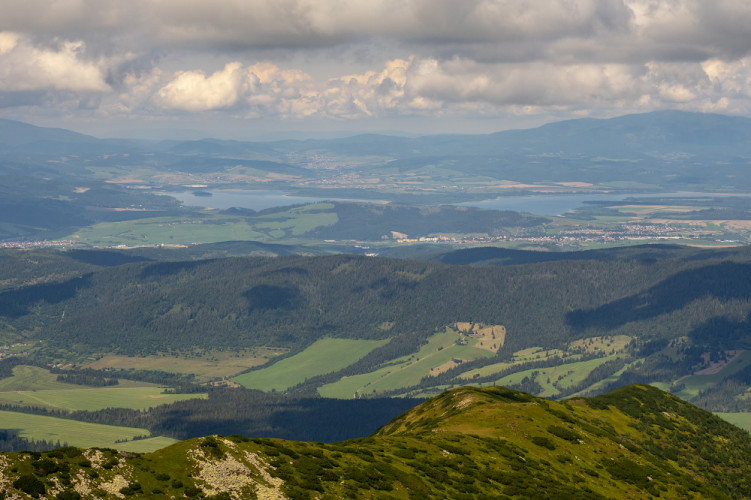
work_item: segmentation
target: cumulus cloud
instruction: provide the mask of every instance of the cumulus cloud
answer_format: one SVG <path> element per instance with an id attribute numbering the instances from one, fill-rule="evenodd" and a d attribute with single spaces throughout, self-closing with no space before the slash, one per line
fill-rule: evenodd
<path id="1" fill-rule="evenodd" d="M 60 43 L 55 47 L 36 47 L 16 34 L 4 32 L 0 36 L 0 90 L 11 91 L 23 91 L 49 89 L 79 92 L 104 92 L 111 89 L 105 80 L 106 74 L 100 62 L 87 60 L 81 56 L 85 44 L 80 41 L 67 41 Z"/>
<path id="2" fill-rule="evenodd" d="M 179 72 L 174 79 L 160 90 L 158 94 L 158 100 L 163 107 L 170 109 L 181 109 L 189 111 L 203 111 L 221 108 L 227 108 L 236 104 L 238 100 L 242 78 L 240 71 L 242 64 L 237 61 L 226 65 L 224 69 L 207 77 L 203 71 L 189 71 Z"/>
<path id="3" fill-rule="evenodd" d="M 6 0 L 0 20 L 0 89 L 3 105 L 12 106 L 14 91 L 25 107 L 36 96 L 44 96 L 44 105 L 69 99 L 68 109 L 111 116 L 120 113 L 169 116 L 208 112 L 227 113 L 235 117 L 364 119 L 413 115 L 430 116 L 564 112 L 583 114 L 647 110 L 662 107 L 751 113 L 751 3 L 741 0 L 550 0 L 543 3 L 531 0 L 216 0 L 209 3 L 202 0 Z"/>

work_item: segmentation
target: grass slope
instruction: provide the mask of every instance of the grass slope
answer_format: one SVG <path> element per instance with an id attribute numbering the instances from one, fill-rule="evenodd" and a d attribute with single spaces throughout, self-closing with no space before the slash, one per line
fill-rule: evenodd
<path id="1" fill-rule="evenodd" d="M 25 452 L 0 455 L 0 487 L 8 492 L 77 498 L 121 496 L 160 498 L 190 497 L 243 498 L 533 498 L 747 498 L 751 493 L 751 435 L 654 387 L 630 386 L 597 398 L 552 402 L 503 388 L 459 388 L 440 395 L 403 414 L 369 438 L 329 444 L 213 436 L 181 442 L 155 452 L 137 456 L 120 454 L 113 450 L 80 450 L 72 448 L 37 454 Z"/>
<path id="2" fill-rule="evenodd" d="M 461 336 L 449 328 L 442 332 L 431 336 L 416 354 L 405 356 L 386 363 L 383 367 L 371 372 L 342 378 L 337 382 L 320 387 L 318 391 L 323 397 L 350 398 L 363 394 L 377 395 L 379 392 L 400 389 L 416 385 L 426 376 L 436 375 L 442 371 L 458 364 L 459 360 L 466 361 L 491 357 L 493 352 L 475 347 L 476 339 L 468 339 L 464 345 L 457 343 Z"/>
<path id="3" fill-rule="evenodd" d="M 80 387 L 73 389 L 60 389 L 33 391 L 0 392 L 0 403 L 13 404 L 24 406 L 37 406 L 67 410 L 82 410 L 93 411 L 108 408 L 128 408 L 144 410 L 155 406 L 193 398 L 206 398 L 206 394 L 171 394 L 165 393 L 163 388 L 153 387 L 129 388 L 114 388 L 110 387 L 92 388 Z"/>
<path id="4" fill-rule="evenodd" d="M 281 360 L 266 368 L 252 371 L 233 378 L 234 381 L 247 388 L 266 390 L 284 390 L 298 384 L 311 377 L 339 370 L 357 361 L 377 347 L 383 345 L 386 341 L 340 339 L 326 338 L 317 341 L 298 354 Z"/>
<path id="5" fill-rule="evenodd" d="M 71 446 L 84 447 L 105 447 L 143 452 L 154 450 L 175 442 L 175 440 L 163 437 L 130 441 L 135 437 L 150 436 L 150 432 L 146 429 L 87 423 L 66 419 L 7 411 L 0 411 L 0 421 L 4 428 L 18 430 L 20 436 L 29 439 L 66 443 Z M 129 441 L 126 443 L 117 443 L 117 441 Z"/>

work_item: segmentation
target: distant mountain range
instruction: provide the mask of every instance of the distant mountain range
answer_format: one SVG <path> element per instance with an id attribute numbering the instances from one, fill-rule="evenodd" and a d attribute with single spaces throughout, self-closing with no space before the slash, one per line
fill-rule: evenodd
<path id="1" fill-rule="evenodd" d="M 371 134 L 362 134 L 344 138 L 270 141 L 263 142 L 228 140 L 214 138 L 186 141 L 151 141 L 127 139 L 101 139 L 63 129 L 39 127 L 16 121 L 0 119 L 0 148 L 37 151 L 40 145 L 54 143 L 82 147 L 109 147 L 113 150 L 127 148 L 165 152 L 211 155 L 236 155 L 277 150 L 303 150 L 320 149 L 342 154 L 369 155 L 388 155 L 407 157 L 430 155 L 442 156 L 484 155 L 519 152 L 532 150 L 540 154 L 605 155 L 632 153 L 657 155 L 672 151 L 704 156 L 719 153 L 725 156 L 751 157 L 751 119 L 746 117 L 676 111 L 671 110 L 628 115 L 607 119 L 583 118 L 550 123 L 536 128 L 475 135 L 458 134 L 411 137 Z"/>
<path id="2" fill-rule="evenodd" d="M 751 156 L 751 118 L 672 111 L 660 111 L 607 119 L 581 119 L 558 122 L 527 130 L 513 130 L 484 135 L 437 135 L 412 138 L 370 134 L 337 139 L 293 140 L 266 142 L 251 142 L 210 139 L 191 141 L 148 141 L 100 139 L 60 129 L 41 128 L 14 121 L 0 120 L 0 161 L 29 163 L 37 167 L 101 179 L 102 175 L 92 176 L 92 167 L 130 171 L 134 167 L 173 172 L 221 172 L 243 166 L 262 172 L 291 176 L 285 185 L 301 189 L 300 180 L 325 178 L 339 171 L 331 164 L 344 166 L 348 173 L 373 176 L 412 173 L 423 178 L 445 179 L 454 184 L 470 176 L 523 183 L 582 182 L 619 189 L 627 187 L 651 190 L 708 190 L 751 191 L 751 178 L 746 173 Z M 60 155 L 69 155 L 63 164 L 58 164 Z M 8 165 L 0 164 L 0 176 Z"/>

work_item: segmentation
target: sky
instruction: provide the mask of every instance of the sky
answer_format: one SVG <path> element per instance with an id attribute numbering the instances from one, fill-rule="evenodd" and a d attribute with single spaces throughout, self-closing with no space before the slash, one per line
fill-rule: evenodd
<path id="1" fill-rule="evenodd" d="M 741 0 L 143 0 L 0 0 L 0 118 L 71 129 L 103 137 L 155 137 L 174 135 L 250 139 L 301 132 L 313 135 L 330 132 L 485 133 L 580 117 L 606 117 L 668 109 L 751 116 L 751 2 Z"/>

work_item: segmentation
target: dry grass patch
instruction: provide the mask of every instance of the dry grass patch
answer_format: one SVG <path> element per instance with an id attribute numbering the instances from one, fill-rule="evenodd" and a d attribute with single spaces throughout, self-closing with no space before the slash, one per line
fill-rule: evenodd
<path id="1" fill-rule="evenodd" d="M 281 354 L 286 350 L 279 348 L 261 348 L 238 353 L 223 351 L 217 351 L 194 357 L 188 356 L 183 357 L 175 356 L 156 356 L 136 357 L 113 355 L 108 355 L 86 365 L 86 367 L 99 369 L 106 368 L 125 369 L 154 370 L 186 374 L 194 374 L 200 381 L 206 381 L 218 378 L 230 377 L 252 367 L 262 365 L 272 358 Z"/>
<path id="2" fill-rule="evenodd" d="M 609 207 L 610 208 L 619 210 L 626 213 L 631 213 L 639 215 L 647 215 L 665 211 L 683 213 L 695 212 L 704 209 L 702 208 L 678 205 L 679 206 L 661 205 L 618 205 Z"/>
<path id="3" fill-rule="evenodd" d="M 482 323 L 460 322 L 456 322 L 451 328 L 458 333 L 465 335 L 475 340 L 473 347 L 486 350 L 493 352 L 497 352 L 504 345 L 506 333 L 506 326 L 498 325 L 486 325 Z"/>
<path id="4" fill-rule="evenodd" d="M 436 367 L 430 369 L 429 376 L 436 376 L 449 370 L 461 364 L 453 360 L 450 360 Z"/>
<path id="5" fill-rule="evenodd" d="M 582 339 L 570 343 L 568 351 L 582 351 L 589 354 L 594 353 L 608 355 L 615 354 L 623 350 L 632 339 L 628 336 L 622 335 L 616 336 L 601 336 Z"/>

